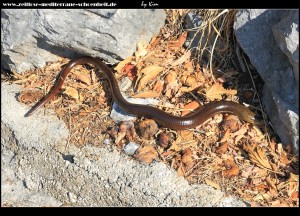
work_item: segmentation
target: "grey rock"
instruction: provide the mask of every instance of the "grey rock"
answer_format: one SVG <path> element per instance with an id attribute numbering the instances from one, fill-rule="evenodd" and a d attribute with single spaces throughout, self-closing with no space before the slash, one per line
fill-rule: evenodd
<path id="1" fill-rule="evenodd" d="M 185 22 L 185 28 L 189 30 L 188 36 L 186 42 L 185 41 L 185 46 L 191 48 L 198 48 L 202 33 L 201 31 L 198 31 L 198 27 L 201 25 L 202 21 L 200 17 L 195 13 L 193 12 L 189 12 L 186 17 Z M 206 36 L 204 36 L 204 37 L 201 46 L 206 39 Z"/>
<path id="2" fill-rule="evenodd" d="M 237 199 L 233 197 L 227 197 L 229 198 L 225 198 L 221 200 L 218 204 L 219 207 L 230 207 L 234 205 L 235 202 L 236 204 L 237 200 Z"/>
<path id="3" fill-rule="evenodd" d="M 16 176 L 15 172 L 11 170 L 11 167 L 3 161 L 10 161 L 2 155 L 1 160 L 2 161 L 1 166 L 2 167 L 1 172 L 2 177 L 1 184 L 1 206 L 29 207 L 51 207 L 60 206 L 62 203 L 50 195 L 46 194 L 41 191 L 30 190 L 26 188 L 26 183 L 23 179 L 23 181 Z M 9 151 L 4 152 L 8 153 Z"/>
<path id="4" fill-rule="evenodd" d="M 130 121 L 132 121 L 136 119 L 136 116 L 129 114 L 121 109 L 115 101 L 113 104 L 113 107 L 110 116 L 115 122 Z M 149 105 L 157 105 L 159 102 L 159 100 L 151 98 L 145 98 L 147 99 L 139 98 L 131 98 L 127 97 L 124 93 L 122 93 L 123 97 L 129 102 L 134 104 Z"/>
<path id="5" fill-rule="evenodd" d="M 110 119 L 111 118 L 116 122 L 128 121 L 132 121 L 136 120 L 136 116 L 135 116 L 124 111 L 120 108 L 116 102 L 114 102 L 113 105 L 112 110 L 110 115 Z"/>
<path id="6" fill-rule="evenodd" d="M 234 25 L 235 33 L 237 39 L 240 45 L 247 55 L 254 66 L 265 82 L 263 93 L 263 101 L 264 107 L 273 127 L 279 136 L 283 144 L 293 144 L 294 152 L 298 154 L 299 144 L 299 77 L 299 10 L 282 10 L 247 9 L 238 11 L 236 21 Z"/>
<path id="7" fill-rule="evenodd" d="M 74 58 L 80 55 L 85 55 L 103 58 L 109 62 L 114 63 L 131 55 L 135 50 L 135 45 L 140 41 L 149 41 L 154 34 L 158 33 L 164 22 L 166 16 L 164 10 L 144 10 L 141 14 L 139 10 L 97 9 L 74 9 L 70 10 L 66 9 L 5 9 L 1 11 L 1 64 L 3 68 L 15 71 L 20 72 L 36 67 L 40 67 L 44 66 L 46 62 L 56 60 L 58 56 Z"/>
<path id="8" fill-rule="evenodd" d="M 37 114 L 28 118 L 22 117 L 28 107 L 16 101 L 15 97 L 19 90 L 17 86 L 2 83 L 1 88 L 2 97 L 1 134 L 1 204 L 8 206 L 146 206 L 233 206 L 245 206 L 243 201 L 233 198 L 234 202 L 228 202 L 227 195 L 206 185 L 191 185 L 182 177 L 178 177 L 176 172 L 163 163 L 155 162 L 149 165 L 145 165 L 133 160 L 129 156 L 122 154 L 112 146 L 99 147 L 87 145 L 80 148 L 66 141 L 68 133 L 62 133 L 58 130 L 66 130 L 63 122 L 51 116 L 38 117 Z M 34 123 L 38 118 L 39 124 Z"/>
<path id="9" fill-rule="evenodd" d="M 123 78 L 120 82 L 119 87 L 121 92 L 125 92 L 130 89 L 131 86 L 132 88 L 132 82 L 129 77 L 128 78 L 127 76 Z"/>
<path id="10" fill-rule="evenodd" d="M 272 27 L 274 37 L 279 47 L 283 53 L 287 56 L 289 61 L 293 68 L 294 75 L 296 84 L 299 85 L 299 10 L 292 10 L 288 11 L 287 16 L 285 16 L 276 24 Z M 297 101 L 299 100 L 298 98 Z"/>
<path id="11" fill-rule="evenodd" d="M 35 148 L 40 149 L 49 148 L 44 143 L 50 143 L 50 146 L 59 141 L 63 140 L 67 138 L 69 134 L 69 132 L 65 124 L 58 120 L 57 116 L 44 116 L 39 114 L 42 110 L 37 111 L 37 113 L 29 117 L 25 118 L 24 115 L 29 109 L 30 107 L 23 104 L 18 103 L 15 97 L 20 91 L 19 86 L 14 85 L 10 85 L 6 83 L 1 83 L 1 121 L 5 122 L 10 127 L 15 128 L 14 134 L 19 137 L 22 141 L 26 142 L 28 148 Z M 20 119 L 24 119 L 23 121 L 19 121 Z"/>

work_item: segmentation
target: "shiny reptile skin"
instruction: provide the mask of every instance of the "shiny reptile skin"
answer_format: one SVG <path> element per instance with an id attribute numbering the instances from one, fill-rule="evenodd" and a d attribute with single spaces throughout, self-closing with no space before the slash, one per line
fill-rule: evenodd
<path id="1" fill-rule="evenodd" d="M 207 104 L 197 111 L 192 114 L 186 116 L 180 117 L 169 114 L 161 110 L 151 106 L 134 104 L 127 102 L 122 96 L 116 79 L 111 69 L 107 66 L 99 59 L 91 57 L 83 57 L 69 62 L 61 72 L 60 77 L 56 85 L 47 96 L 32 107 L 25 115 L 26 117 L 31 115 L 31 114 L 53 98 L 58 92 L 62 86 L 66 77 L 71 70 L 73 68 L 77 65 L 86 64 L 92 64 L 99 68 L 105 75 L 109 82 L 113 97 L 115 101 L 119 106 L 120 108 L 129 113 L 140 117 L 144 117 L 149 118 L 155 120 L 159 124 L 167 128 L 179 130 L 194 128 L 204 122 L 209 118 L 218 113 L 229 113 L 237 115 L 240 119 L 250 123 L 255 123 L 255 114 L 248 108 L 240 104 L 233 102 L 228 101 L 224 101 L 212 102 Z"/>

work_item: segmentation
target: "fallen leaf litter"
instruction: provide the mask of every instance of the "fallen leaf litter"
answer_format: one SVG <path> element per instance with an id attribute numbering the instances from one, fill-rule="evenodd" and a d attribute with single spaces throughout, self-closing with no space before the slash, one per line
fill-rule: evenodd
<path id="1" fill-rule="evenodd" d="M 77 67 L 71 72 L 57 97 L 45 106 L 44 112 L 54 109 L 57 116 L 63 120 L 69 128 L 70 132 L 69 142 L 80 147 L 87 143 L 102 146 L 105 139 L 112 138 L 116 146 L 121 150 L 130 142 L 140 145 L 133 157 L 144 163 L 150 163 L 156 160 L 161 160 L 177 171 L 179 176 L 183 176 L 192 184 L 204 183 L 230 194 L 234 194 L 247 201 L 253 206 L 299 206 L 299 173 L 298 160 L 291 152 L 291 145 L 285 146 L 278 142 L 268 126 L 260 128 L 241 122 L 235 115 L 216 115 L 193 130 L 173 131 L 159 127 L 154 121 L 147 119 L 140 119 L 136 122 L 124 122 L 116 125 L 109 117 L 112 104 L 112 98 L 109 92 L 109 86 L 97 68 L 87 65 Z M 149 44 L 142 42 L 138 43 L 135 55 L 128 57 L 115 67 L 117 79 L 127 76 L 135 83 L 135 91 L 128 91 L 127 95 L 147 98 L 155 97 L 160 99 L 159 108 L 174 115 L 183 116 L 207 103 L 216 100 L 230 100 L 238 102 L 239 98 L 238 92 L 246 92 L 245 100 L 253 106 L 257 106 L 250 83 L 241 86 L 240 81 L 245 74 L 241 74 L 232 67 L 226 68 L 228 73 L 221 71 L 216 67 L 213 71 L 213 76 L 206 64 L 200 65 L 197 60 L 197 53 L 192 50 L 188 50 L 183 47 L 187 37 L 187 31 L 183 32 L 176 26 L 188 10 L 167 10 L 168 22 L 161 30 L 160 34 L 153 37 Z M 60 71 L 69 59 L 61 58 L 56 62 L 48 63 L 45 67 L 32 70 L 22 74 L 15 74 L 13 83 L 21 85 L 24 89 L 18 97 L 19 101 L 31 105 L 42 98 L 52 87 Z M 224 83 L 232 83 L 235 89 L 228 89 L 224 87 Z M 204 12 L 204 17 L 216 12 Z"/>

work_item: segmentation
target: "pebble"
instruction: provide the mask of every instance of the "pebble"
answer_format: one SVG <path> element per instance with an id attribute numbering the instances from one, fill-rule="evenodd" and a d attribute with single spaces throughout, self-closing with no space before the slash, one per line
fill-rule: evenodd
<path id="1" fill-rule="evenodd" d="M 110 116 L 115 122 L 130 121 L 132 121 L 136 119 L 136 116 L 129 114 L 121 109 L 116 102 L 114 102 Z M 151 98 L 145 98 L 147 99 L 141 98 L 130 98 L 128 97 L 124 94 L 122 94 L 125 99 L 129 102 L 134 104 L 149 105 L 157 105 L 159 102 L 159 100 Z"/>
<path id="2" fill-rule="evenodd" d="M 67 194 L 71 203 L 75 203 L 77 199 L 77 196 L 74 194 L 70 192 L 67 193 Z"/>
<path id="3" fill-rule="evenodd" d="M 125 154 L 130 156 L 133 155 L 140 146 L 140 145 L 134 142 L 129 142 L 129 143 L 123 146 L 123 150 Z"/>
<path id="4" fill-rule="evenodd" d="M 111 140 L 109 139 L 104 139 L 103 143 L 106 145 L 110 145 L 111 144 Z"/>

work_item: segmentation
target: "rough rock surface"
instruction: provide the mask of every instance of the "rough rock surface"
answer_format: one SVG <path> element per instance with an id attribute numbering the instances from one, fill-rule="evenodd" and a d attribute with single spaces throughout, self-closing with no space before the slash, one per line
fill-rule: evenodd
<path id="1" fill-rule="evenodd" d="M 263 102 L 265 110 L 275 130 L 284 144 L 293 144 L 295 153 L 298 153 L 299 145 L 299 10 L 274 10 L 254 9 L 246 10 L 238 10 L 236 21 L 234 25 L 235 33 L 237 39 L 240 45 L 249 58 L 252 63 L 265 82 L 265 86 L 263 90 Z"/>
<path id="2" fill-rule="evenodd" d="M 29 107 L 19 103 L 15 98 L 19 90 L 18 86 L 1 83 L 1 106 L 2 110 L 1 121 L 1 199 L 1 206 L 246 206 L 244 202 L 233 197 L 229 197 L 221 192 L 206 185 L 189 185 L 183 177 L 178 177 L 176 172 L 161 162 L 154 162 L 149 165 L 142 164 L 121 153 L 109 144 L 101 148 L 87 144 L 80 149 L 71 144 L 67 143 L 66 139 L 69 133 L 64 123 L 59 120 L 54 116 L 43 116 L 42 112 L 36 112 L 30 119 L 22 117 Z"/>
<path id="3" fill-rule="evenodd" d="M 70 10 L 64 9 L 17 9 L 5 9 L 1 11 L 1 64 L 3 68 L 20 72 L 36 67 L 43 67 L 47 61 L 55 61 L 58 56 L 73 58 L 79 55 L 97 56 L 106 60 L 110 63 L 116 63 L 118 60 L 123 59 L 130 55 L 135 51 L 137 42 L 142 41 L 149 41 L 154 34 L 158 33 L 165 21 L 166 16 L 164 10 L 143 10 L 143 14 L 138 10 L 96 9 L 74 9 Z"/>

